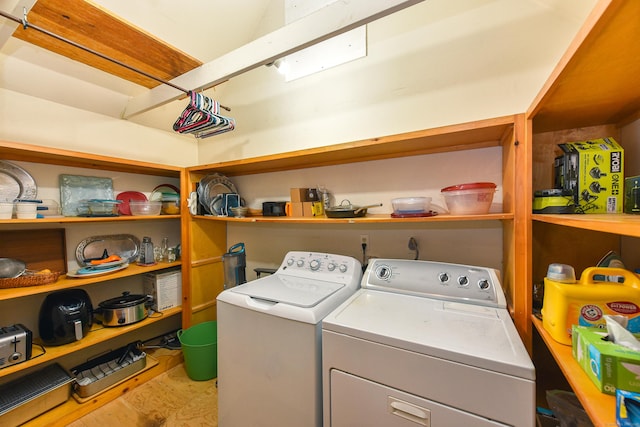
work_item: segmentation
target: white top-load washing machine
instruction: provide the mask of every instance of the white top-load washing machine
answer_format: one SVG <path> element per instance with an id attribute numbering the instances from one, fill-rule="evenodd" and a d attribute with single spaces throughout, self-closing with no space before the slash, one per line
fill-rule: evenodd
<path id="1" fill-rule="evenodd" d="M 321 320 L 359 288 L 362 271 L 360 262 L 354 258 L 335 254 L 293 251 L 288 253 L 274 274 L 225 290 L 217 297 L 218 385 L 218 421 L 220 427 L 254 427 L 263 426 L 286 427 L 309 427 L 322 426 L 321 328 Z"/>
<path id="2" fill-rule="evenodd" d="M 437 262 L 387 259 L 375 259 L 369 265 L 363 276 L 360 289 L 323 320 L 324 427 L 364 426 L 371 427 L 421 426 L 440 427 L 507 426 L 530 427 L 535 425 L 535 369 L 509 314 L 497 273 L 494 269 Z"/>

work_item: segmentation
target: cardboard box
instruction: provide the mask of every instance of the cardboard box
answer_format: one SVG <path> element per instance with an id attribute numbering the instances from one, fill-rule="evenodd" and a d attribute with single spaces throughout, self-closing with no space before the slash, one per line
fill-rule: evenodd
<path id="1" fill-rule="evenodd" d="M 578 326 L 574 325 L 572 333 L 572 353 L 574 358 L 601 392 L 612 395 L 616 395 L 616 390 L 623 390 L 635 392 L 640 392 L 640 353 L 628 348 L 603 339 L 607 334 L 606 329 Z"/>
<path id="2" fill-rule="evenodd" d="M 166 272 L 156 272 L 144 274 L 143 278 L 144 290 L 145 294 L 153 296 L 153 310 L 160 312 L 176 307 L 181 306 L 182 292 L 182 278 L 181 271 L 176 269 Z"/>
<path id="3" fill-rule="evenodd" d="M 307 201 L 307 197 L 309 189 L 307 188 L 291 188 L 290 191 L 291 202 L 294 203 Z"/>
<path id="4" fill-rule="evenodd" d="M 623 209 L 624 159 L 624 150 L 612 137 L 591 140 L 558 144 L 564 154 L 556 159 L 554 164 L 556 176 L 555 183 L 556 187 L 572 191 L 577 207 L 576 211 L 587 213 L 621 213 Z"/>
<path id="5" fill-rule="evenodd" d="M 288 216 L 295 217 L 302 217 L 304 213 L 303 204 L 305 202 L 290 202 L 289 205 L 288 212 Z"/>
<path id="6" fill-rule="evenodd" d="M 303 207 L 303 216 L 307 217 L 311 217 L 314 216 L 313 202 L 308 201 L 302 203 Z"/>
<path id="7" fill-rule="evenodd" d="M 640 394 L 622 390 L 616 390 L 616 418 L 617 426 L 622 427 L 635 427 L 640 425 Z"/>

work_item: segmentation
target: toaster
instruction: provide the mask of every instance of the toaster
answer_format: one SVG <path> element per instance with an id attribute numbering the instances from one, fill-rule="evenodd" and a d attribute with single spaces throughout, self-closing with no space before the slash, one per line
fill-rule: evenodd
<path id="1" fill-rule="evenodd" d="M 61 345 L 80 340 L 88 333 L 92 325 L 93 319 L 93 309 L 91 301 L 87 292 L 81 289 L 71 289 L 55 292 L 47 295 L 41 306 L 39 314 L 39 333 L 42 340 L 45 344 L 52 345 Z"/>

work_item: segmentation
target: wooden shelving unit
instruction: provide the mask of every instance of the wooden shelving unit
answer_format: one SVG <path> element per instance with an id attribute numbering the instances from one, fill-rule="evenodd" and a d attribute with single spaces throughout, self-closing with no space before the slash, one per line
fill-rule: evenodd
<path id="1" fill-rule="evenodd" d="M 515 202 L 521 185 L 518 181 L 518 171 L 525 170 L 525 153 L 521 148 L 520 141 L 524 139 L 524 115 L 513 115 L 333 145 L 266 156 L 203 165 L 187 168 L 186 191 L 195 191 L 198 181 L 208 174 L 219 173 L 229 177 L 288 171 L 302 169 L 408 157 L 489 147 L 500 147 L 502 151 L 503 180 L 501 184 L 503 212 L 484 215 L 461 216 L 444 214 L 423 218 L 393 218 L 388 214 L 371 214 L 357 218 L 297 217 L 266 217 L 262 216 L 238 218 L 196 215 L 189 215 L 183 226 L 183 245 L 190 248 L 186 262 L 187 270 L 188 289 L 202 289 L 206 280 L 209 294 L 191 302 L 200 311 L 208 311 L 215 316 L 215 298 L 223 287 L 222 255 L 227 249 L 226 237 L 227 227 L 236 223 L 285 224 L 303 224 L 315 227 L 332 224 L 384 225 L 388 227 L 403 224 L 412 224 L 419 228 L 435 222 L 457 222 L 462 224 L 480 221 L 500 221 L 503 232 L 503 248 L 496 248 L 504 254 L 503 285 L 507 288 L 508 300 L 517 323 L 523 328 L 531 322 L 523 317 L 526 312 L 527 297 L 519 293 L 518 283 L 524 283 L 524 265 L 516 255 L 526 248 L 525 218 L 527 214 L 521 205 Z"/>
<path id="2" fill-rule="evenodd" d="M 531 191 L 525 198 L 531 201 L 534 191 L 550 188 L 554 155 L 558 154 L 556 144 L 573 141 L 612 136 L 628 151 L 638 150 L 640 141 L 622 138 L 621 128 L 640 118 L 640 86 L 637 81 L 640 70 L 640 26 L 640 2 L 620 0 L 600 0 L 527 112 L 527 143 L 531 152 L 527 177 Z M 578 276 L 586 265 L 595 265 L 605 248 L 618 250 L 637 246 L 640 235 L 640 216 L 620 214 L 548 215 L 534 214 L 530 216 L 533 234 L 526 252 L 531 272 L 525 292 L 530 293 L 534 283 L 539 283 L 546 274 L 547 262 L 573 261 Z M 615 399 L 598 391 L 571 356 L 571 347 L 556 343 L 544 330 L 540 321 L 531 317 L 532 309 L 530 304 L 527 313 L 553 358 L 596 426 L 615 426 Z M 640 175 L 640 168 L 633 162 L 625 162 L 625 176 Z"/>
<path id="3" fill-rule="evenodd" d="M 151 316 L 139 322 L 130 325 L 108 328 L 98 324 L 94 324 L 90 332 L 82 340 L 59 346 L 43 346 L 44 350 L 41 349 L 38 341 L 34 344 L 32 358 L 24 362 L 6 367 L 0 370 L 0 376 L 6 376 L 25 369 L 50 362 L 72 353 L 86 349 L 92 346 L 118 336 L 144 327 L 156 322 L 181 313 L 181 307 L 177 307 L 160 313 L 155 313 Z"/>
<path id="4" fill-rule="evenodd" d="M 184 178 L 184 168 L 143 162 L 6 141 L 0 141 L 0 159 L 51 165 L 63 171 L 71 167 L 157 177 L 158 182 L 165 178 L 174 180 Z M 176 319 L 182 315 L 182 307 L 176 307 L 162 312 L 154 313 L 141 321 L 129 325 L 107 328 L 95 323 L 90 332 L 81 340 L 58 346 L 41 346 L 38 342 L 37 331 L 34 331 L 34 342 L 31 359 L 0 369 L 0 380 L 5 381 L 11 380 L 23 371 L 43 365 L 67 361 L 81 354 L 92 354 L 91 349 L 114 342 L 128 334 L 139 336 L 144 334 L 144 328 L 150 327 L 149 331 L 164 327 L 163 320 Z M 131 264 L 122 270 L 102 275 L 78 278 L 61 275 L 55 283 L 43 285 L 0 289 L 0 310 L 4 311 L 3 306 L 27 304 L 30 296 L 42 295 L 61 290 L 103 284 L 108 285 L 109 281 L 136 276 L 173 267 L 182 267 L 181 261 L 145 266 Z M 71 399 L 66 403 L 30 421 L 28 425 L 65 425 L 141 383 L 146 381 L 181 362 L 181 353 L 174 351 L 172 356 L 146 371 L 125 381 L 121 384 L 89 402 L 80 404 Z M 49 217 L 30 220 L 14 219 L 0 220 L 0 226 L 5 230 L 40 230 L 42 225 L 58 224 L 68 229 L 98 223 L 102 229 L 130 223 L 144 223 L 146 227 L 174 227 L 181 230 L 182 215 L 155 215 L 150 216 L 88 217 Z M 14 313 L 11 319 L 3 320 L 15 323 L 21 323 Z M 33 313 L 33 307 L 28 307 L 29 313 Z M 186 203 L 180 209 L 186 209 Z"/>
<path id="5" fill-rule="evenodd" d="M 131 264 L 125 269 L 111 273 L 105 276 L 99 276 L 83 278 L 67 278 L 66 275 L 61 275 L 56 282 L 50 284 L 25 287 L 0 289 L 0 301 L 9 300 L 26 296 L 40 294 L 87 285 L 120 278 L 133 276 L 150 272 L 161 270 L 167 268 L 181 266 L 181 262 L 177 261 L 170 263 L 160 263 L 150 266 L 140 266 Z"/>
<path id="6" fill-rule="evenodd" d="M 603 426 L 616 426 L 615 413 L 615 397 L 601 393 L 574 359 L 572 355 L 572 350 L 571 346 L 561 344 L 555 341 L 544 329 L 540 320 L 533 316 L 532 320 L 535 327 L 551 352 L 556 362 L 579 398 L 588 415 L 594 420 L 594 424 Z"/>

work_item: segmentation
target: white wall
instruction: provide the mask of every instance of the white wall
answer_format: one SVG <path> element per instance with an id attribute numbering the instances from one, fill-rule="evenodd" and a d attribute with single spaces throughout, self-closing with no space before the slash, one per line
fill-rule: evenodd
<path id="1" fill-rule="evenodd" d="M 250 157 L 338 143 L 522 112 L 528 107 L 594 4 L 594 0 L 545 0 L 527 1 L 495 0 L 459 0 L 455 2 L 435 0 L 423 2 L 368 25 L 368 57 L 286 84 L 274 67 L 261 67 L 229 81 L 221 93 L 221 102 L 234 108 L 231 114 L 237 121 L 236 131 L 201 141 L 199 147 L 199 162 L 205 163 Z"/>
<path id="2" fill-rule="evenodd" d="M 38 145 L 157 163 L 178 166 L 191 166 L 197 163 L 197 143 L 192 138 L 171 133 L 75 108 L 0 88 L 0 139 L 4 140 Z"/>
<path id="3" fill-rule="evenodd" d="M 393 211 L 391 201 L 395 197 L 431 197 L 434 210 L 444 213 L 447 206 L 440 192 L 443 187 L 461 183 L 484 181 L 495 182 L 499 186 L 493 200 L 492 211 L 502 212 L 502 178 L 501 147 L 489 148 L 385 160 L 381 160 L 276 173 L 268 173 L 231 178 L 248 206 L 259 209 L 264 201 L 290 201 L 289 189 L 293 187 L 312 188 L 322 185 L 332 193 L 333 203 L 338 204 L 345 199 L 358 206 L 383 202 L 383 206 L 369 209 L 368 213 L 389 214 Z M 447 223 L 388 225 L 339 224 L 335 225 L 293 225 L 229 224 L 227 238 L 229 246 L 239 242 L 245 243 L 248 264 L 247 273 L 248 278 L 254 277 L 253 269 L 257 267 L 277 267 L 288 250 L 309 250 L 350 255 L 364 262 L 370 257 L 403 258 L 413 259 L 416 254 L 408 249 L 408 238 L 415 237 L 420 248 L 419 259 L 452 262 L 493 267 L 502 271 L 502 224 L 498 221 L 476 223 Z M 360 237 L 363 233 L 369 236 L 367 258 L 363 260 Z"/>

